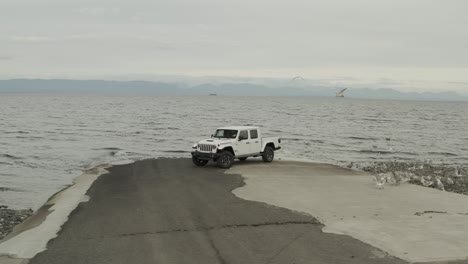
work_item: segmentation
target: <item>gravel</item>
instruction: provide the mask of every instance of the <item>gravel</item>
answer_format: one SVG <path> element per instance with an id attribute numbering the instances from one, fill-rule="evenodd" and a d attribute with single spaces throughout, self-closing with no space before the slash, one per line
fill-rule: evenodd
<path id="1" fill-rule="evenodd" d="M 348 167 L 365 171 L 374 175 L 379 179 L 386 179 L 386 183 L 397 184 L 406 182 L 423 186 L 461 194 L 468 195 L 468 168 L 464 167 L 457 167 L 440 164 L 433 164 L 425 162 L 417 163 L 409 163 L 393 161 L 387 162 L 375 162 L 364 164 L 349 164 Z"/>
<path id="2" fill-rule="evenodd" d="M 15 226 L 19 224 L 25 220 L 30 216 L 34 213 L 31 209 L 21 210 L 16 210 L 10 209 L 6 206 L 2 205 L 0 205 L 0 241 L 4 238 L 12 231 Z"/>

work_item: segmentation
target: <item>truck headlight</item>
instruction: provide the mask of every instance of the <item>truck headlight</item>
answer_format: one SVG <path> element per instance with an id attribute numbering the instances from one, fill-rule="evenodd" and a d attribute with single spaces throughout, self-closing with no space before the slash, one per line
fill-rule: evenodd
<path id="1" fill-rule="evenodd" d="M 196 149 L 198 146 L 198 144 L 195 144 L 191 147 L 194 149 Z"/>

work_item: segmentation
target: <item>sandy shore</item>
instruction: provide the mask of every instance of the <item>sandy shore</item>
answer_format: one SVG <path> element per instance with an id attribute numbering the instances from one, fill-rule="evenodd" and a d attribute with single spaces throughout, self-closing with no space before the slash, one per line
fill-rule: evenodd
<path id="1" fill-rule="evenodd" d="M 193 166 L 189 159 L 156 159 L 92 170 L 79 177 L 74 185 L 55 195 L 32 217 L 18 227 L 0 246 L 0 263 L 170 263 L 360 263 L 393 263 L 453 261 L 449 263 L 467 263 L 463 259 L 468 258 L 468 196 L 450 193 L 408 184 L 377 189 L 370 174 L 325 164 L 290 162 L 275 162 L 267 164 L 257 160 L 238 163 L 228 171 L 209 166 L 201 168 Z"/>

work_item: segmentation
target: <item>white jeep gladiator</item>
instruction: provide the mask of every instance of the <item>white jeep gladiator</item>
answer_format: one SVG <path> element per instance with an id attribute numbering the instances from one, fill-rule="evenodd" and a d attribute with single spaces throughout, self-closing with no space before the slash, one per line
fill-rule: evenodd
<path id="1" fill-rule="evenodd" d="M 193 163 L 198 166 L 204 166 L 211 160 L 217 163 L 218 166 L 222 168 L 229 168 L 233 165 L 235 158 L 243 161 L 250 157 L 256 157 L 261 156 L 265 162 L 272 162 L 274 158 L 274 151 L 279 150 L 281 141 L 280 137 L 274 137 L 262 138 L 258 127 L 250 126 L 234 126 L 230 127 L 223 127 L 217 129 L 215 134 L 212 135 L 210 139 L 203 140 L 193 145 L 192 158 Z"/>

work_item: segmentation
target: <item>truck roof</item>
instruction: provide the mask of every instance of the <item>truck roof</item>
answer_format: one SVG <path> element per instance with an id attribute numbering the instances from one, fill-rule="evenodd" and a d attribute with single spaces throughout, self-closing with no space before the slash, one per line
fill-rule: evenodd
<path id="1" fill-rule="evenodd" d="M 253 126 L 230 126 L 226 127 L 221 127 L 217 129 L 237 130 L 246 130 L 255 129 L 259 129 L 259 127 Z"/>

